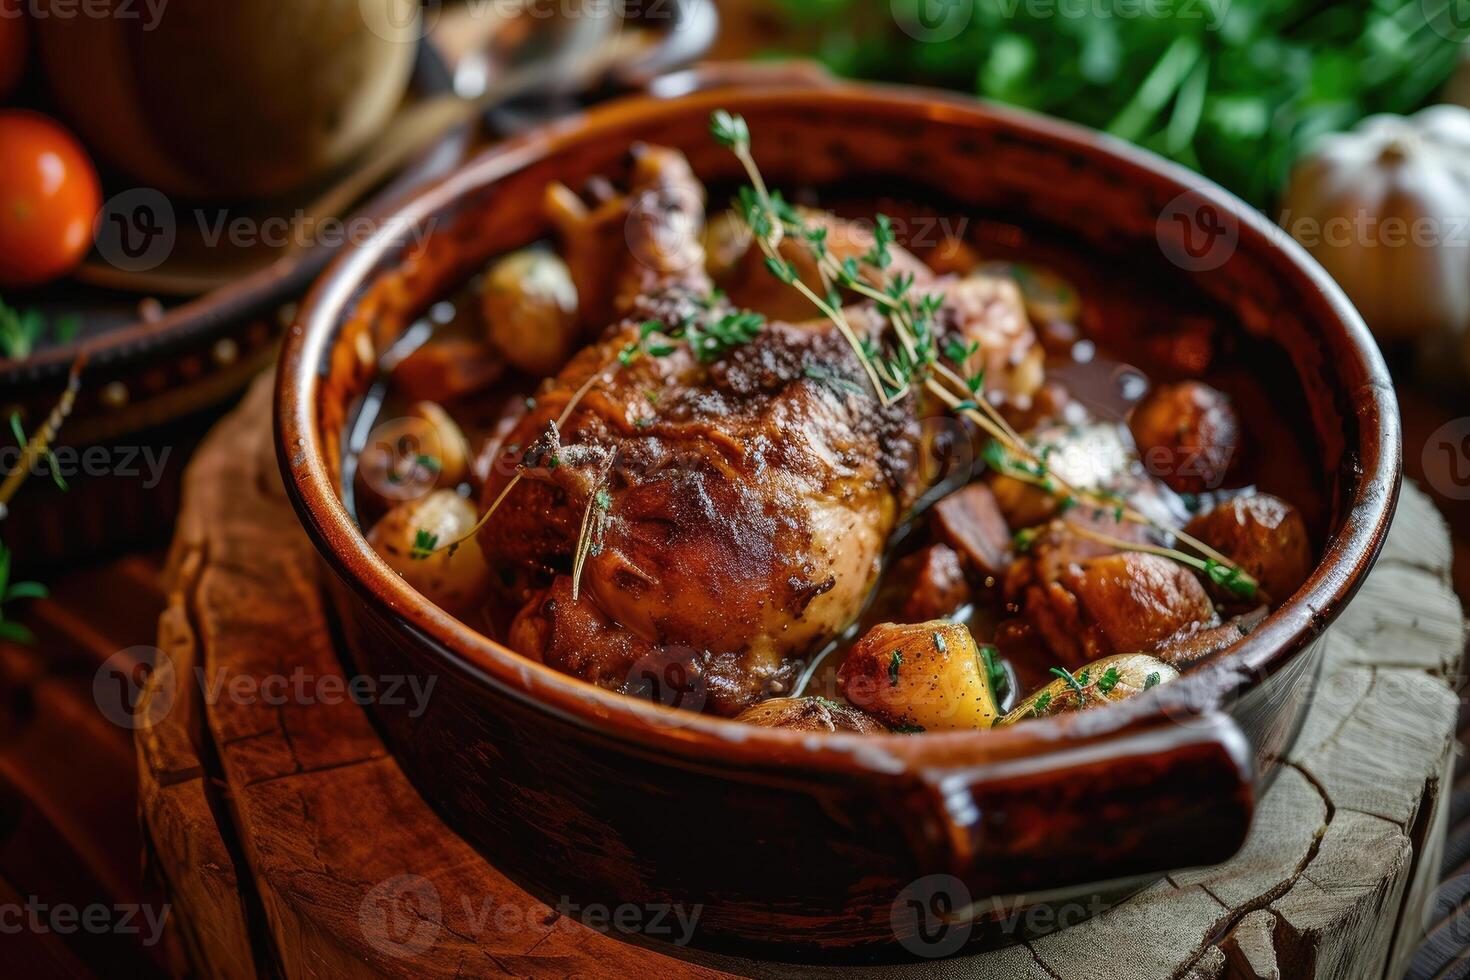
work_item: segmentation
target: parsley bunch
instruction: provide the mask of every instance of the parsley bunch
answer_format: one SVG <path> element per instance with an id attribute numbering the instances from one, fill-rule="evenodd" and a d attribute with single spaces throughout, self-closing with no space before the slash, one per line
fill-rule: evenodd
<path id="1" fill-rule="evenodd" d="M 1360 3 L 1330 3 L 1323 0 L 1175 0 L 1152 4 L 1027 3 L 1014 0 L 901 0 L 878 4 L 855 0 L 780 0 L 798 38 L 805 31 L 820 58 L 841 75 L 942 85 L 1073 120 L 1146 147 L 1212 177 L 1258 206 L 1267 206 L 1294 161 L 1323 133 L 1348 128 L 1372 112 L 1410 112 L 1426 103 L 1454 69 L 1467 31 L 1450 0 L 1376 0 Z"/>

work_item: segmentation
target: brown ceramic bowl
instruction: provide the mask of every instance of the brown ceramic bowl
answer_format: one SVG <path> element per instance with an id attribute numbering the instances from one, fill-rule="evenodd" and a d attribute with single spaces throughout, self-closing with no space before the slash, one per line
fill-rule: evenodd
<path id="1" fill-rule="evenodd" d="M 397 222 L 433 229 L 421 249 L 382 242 L 343 255 L 314 289 L 284 347 L 278 390 L 279 459 L 296 509 L 332 571 L 333 592 L 356 672 L 438 678 L 424 714 L 380 703 L 374 713 L 405 771 L 450 824 L 501 868 L 551 903 L 699 907 L 695 945 L 793 957 L 940 955 L 966 944 L 1001 943 L 1096 908 L 1165 871 L 1226 860 L 1240 847 L 1273 759 L 1294 738 L 1317 671 L 1316 640 L 1365 579 L 1388 529 L 1400 478 L 1400 430 L 1387 372 L 1358 315 L 1322 270 L 1254 210 L 1217 188 L 1148 154 L 1074 127 L 929 91 L 833 84 L 735 88 L 615 103 L 499 147 L 401 206 Z M 1283 348 L 1304 394 L 1304 420 L 1326 483 L 1328 523 L 1324 555 L 1306 585 L 1229 654 L 1121 705 L 985 732 L 861 737 L 760 729 L 619 696 L 528 661 L 423 600 L 377 558 L 340 499 L 343 444 L 380 352 L 418 315 L 496 253 L 543 236 L 540 189 L 552 177 L 571 184 L 611 171 L 636 139 L 681 148 L 706 180 L 736 180 L 733 161 L 707 138 L 707 116 L 718 106 L 746 115 L 766 177 L 777 185 L 891 181 L 908 197 L 934 196 L 980 212 L 1019 213 L 1101 253 L 1158 257 L 1161 248 L 1249 331 Z M 1221 253 L 1182 239 L 1181 207 L 1228 231 Z M 1053 906 L 1044 916 L 1011 914 L 1036 904 Z"/>

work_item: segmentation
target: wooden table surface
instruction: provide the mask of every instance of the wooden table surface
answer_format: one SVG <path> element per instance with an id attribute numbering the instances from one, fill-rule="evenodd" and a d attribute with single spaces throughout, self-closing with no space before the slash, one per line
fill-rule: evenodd
<path id="1" fill-rule="evenodd" d="M 413 790 L 359 705 L 314 694 L 347 688 L 321 593 L 322 564 L 294 518 L 279 477 L 269 426 L 270 387 L 262 384 L 205 440 L 187 474 L 183 509 L 165 577 L 171 601 L 160 628 L 158 663 L 138 713 L 151 722 L 138 736 L 144 834 L 194 961 L 206 975 L 244 975 L 248 963 L 279 963 L 287 976 L 349 977 L 608 975 L 786 977 L 798 968 L 607 936 L 524 892 L 466 845 Z M 873 980 L 934 975 L 1079 980 L 1158 980 L 1178 976 L 1399 976 L 1419 945 L 1423 910 L 1436 884 L 1458 702 L 1446 678 L 1458 672 L 1465 628 L 1460 604 L 1447 585 L 1451 545 L 1442 519 L 1414 485 L 1406 485 L 1383 555 L 1351 607 L 1323 637 L 1321 677 L 1299 737 L 1258 805 L 1249 840 L 1235 858 L 1217 867 L 1175 873 L 1070 929 L 990 953 L 857 971 Z M 290 674 L 307 681 L 300 694 L 272 704 L 251 694 Z M 203 696 L 238 685 L 243 696 Z"/>
<path id="2" fill-rule="evenodd" d="M 0 814 L 0 903 L 87 906 L 101 903 L 119 923 L 129 907 L 144 905 L 157 917 L 167 900 L 156 882 L 145 878 L 137 822 L 136 774 L 131 731 L 102 716 L 92 686 L 103 663 L 127 662 L 156 643 L 158 618 L 166 600 L 161 589 L 162 554 L 129 555 L 54 579 L 54 597 L 32 605 L 26 617 L 39 637 L 34 648 L 0 645 Z M 30 930 L 0 936 L 3 961 L 33 968 L 21 975 L 111 975 L 120 968 L 135 976 L 177 970 L 185 963 L 181 938 L 172 920 L 162 942 L 146 946 L 147 930 L 62 933 Z M 1466 976 L 1467 915 L 1462 900 L 1470 896 L 1470 773 L 1457 769 L 1449 836 L 1441 868 L 1446 875 L 1428 942 L 1414 961 L 1414 976 Z M 1453 525 L 1456 575 L 1462 597 L 1470 545 L 1470 509 L 1439 494 Z M 1431 403 L 1407 404 L 1408 445 L 1424 445 L 1445 415 Z M 1409 451 L 1411 473 L 1420 453 Z"/>

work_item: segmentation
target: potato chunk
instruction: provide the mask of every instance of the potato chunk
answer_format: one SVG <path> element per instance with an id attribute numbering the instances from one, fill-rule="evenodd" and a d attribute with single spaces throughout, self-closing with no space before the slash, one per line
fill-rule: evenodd
<path id="1" fill-rule="evenodd" d="M 848 732 L 860 734 L 879 734 L 886 731 L 884 726 L 857 708 L 821 697 L 804 697 L 800 698 L 772 698 L 754 705 L 737 715 L 735 720 L 759 726 L 814 732 Z"/>
<path id="2" fill-rule="evenodd" d="M 451 553 L 447 547 L 421 558 L 413 557 L 421 535 L 435 542 L 429 548 L 446 545 L 468 533 L 478 519 L 474 505 L 452 490 L 440 489 L 416 500 L 401 502 L 380 519 L 368 535 L 368 541 L 389 566 L 425 597 L 447 611 L 463 611 L 484 597 L 490 583 L 490 572 L 476 539 L 465 540 Z"/>
<path id="3" fill-rule="evenodd" d="M 1232 498 L 1189 522 L 1186 531 L 1231 558 L 1255 578 L 1272 603 L 1280 603 L 1291 596 L 1312 571 L 1312 555 L 1305 524 L 1296 508 L 1271 494 L 1257 493 Z"/>
<path id="4" fill-rule="evenodd" d="M 506 255 L 494 263 L 485 278 L 482 295 L 482 309 L 489 340 L 513 365 L 534 376 L 541 377 L 555 373 L 572 353 L 580 331 L 577 290 L 567 264 L 554 254 L 538 250 L 523 250 Z"/>
<path id="5" fill-rule="evenodd" d="M 1028 718 L 1043 717 L 1080 710 L 1123 700 L 1159 684 L 1175 680 L 1180 672 L 1165 662 L 1145 654 L 1131 653 L 1106 657 L 1087 664 L 1072 673 L 1071 680 L 1061 677 L 1029 695 L 999 721 L 998 725 L 1009 725 Z"/>
<path id="6" fill-rule="evenodd" d="M 838 673 L 838 685 L 848 701 L 894 727 L 932 730 L 988 728 L 999 714 L 978 647 L 965 625 L 938 620 L 916 624 L 881 624 L 874 627 L 856 643 Z"/>

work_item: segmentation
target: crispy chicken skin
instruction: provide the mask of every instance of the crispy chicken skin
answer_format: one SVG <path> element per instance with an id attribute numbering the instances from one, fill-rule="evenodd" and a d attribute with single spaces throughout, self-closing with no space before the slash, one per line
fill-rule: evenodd
<path id="1" fill-rule="evenodd" d="M 679 662 L 706 709 L 729 716 L 764 697 L 787 692 L 803 660 L 856 619 L 877 578 L 889 536 L 920 493 L 921 428 L 913 395 L 882 408 L 848 342 L 829 320 L 769 321 L 755 338 L 702 361 L 685 343 L 622 358 L 650 320 L 671 334 L 691 316 L 715 316 L 732 308 L 712 291 L 701 244 L 704 193 L 682 155 L 645 146 L 635 150 L 625 195 L 597 186 L 591 202 L 554 186 L 547 201 L 586 310 L 605 312 L 612 324 L 537 391 L 533 407 L 518 421 L 482 490 L 482 510 L 502 495 L 519 467 L 521 477 L 478 537 L 488 560 L 554 576 L 551 586 L 530 598 L 509 632 L 513 647 L 550 665 L 610 688 L 632 691 L 647 662 Z M 948 299 L 935 332 L 978 342 L 975 367 L 996 365 L 1000 378 L 1039 349 L 1018 298 L 986 279 L 939 279 L 897 248 L 899 262 Z M 824 216 L 834 248 L 864 251 L 872 240 Z M 869 305 L 853 305 L 846 317 L 858 333 L 876 336 L 885 326 Z M 570 576 L 586 528 L 586 559 L 575 590 Z M 1017 374 L 1015 391 L 1033 384 Z"/>
<path id="2" fill-rule="evenodd" d="M 618 354 L 639 337 L 639 325 L 650 318 L 676 327 L 710 292 L 701 261 L 653 263 L 636 249 L 613 274 L 612 308 L 625 316 L 541 387 L 534 406 L 507 438 L 508 451 L 525 473 L 480 537 L 490 559 L 558 575 L 548 595 L 534 597 L 511 633 L 514 646 L 548 664 L 606 686 L 622 687 L 635 662 L 655 650 L 675 650 L 709 686 L 709 708 L 726 715 L 785 687 L 799 658 L 854 619 L 876 577 L 887 538 L 916 495 L 919 428 L 911 402 L 881 408 L 864 388 L 860 364 L 828 322 L 768 324 L 756 339 L 706 365 L 683 344 L 658 357 L 643 355 L 622 366 Z M 646 149 L 635 161 L 629 201 L 643 200 L 651 186 L 669 206 L 670 221 L 688 227 L 682 204 L 702 197 L 681 156 Z M 574 599 L 568 575 L 587 515 L 594 540 Z M 485 484 L 482 507 L 494 500 L 510 481 L 511 467 L 500 464 Z M 586 392 L 563 425 L 552 425 L 583 386 Z"/>

